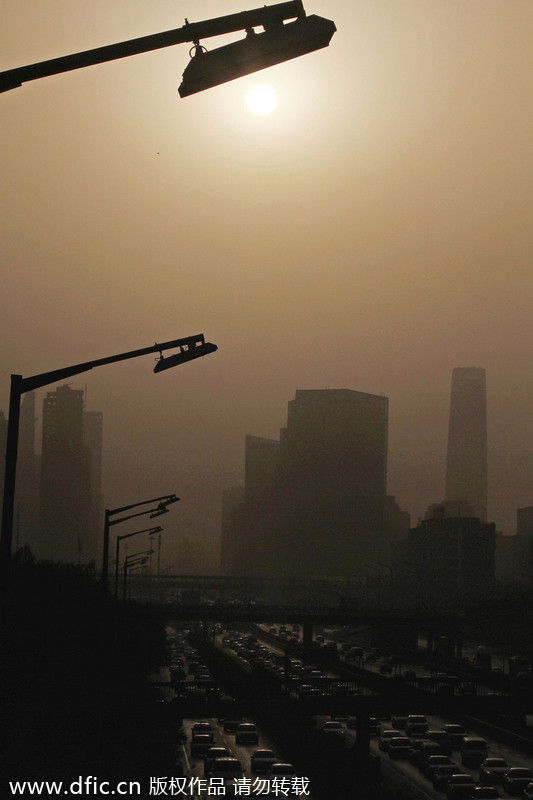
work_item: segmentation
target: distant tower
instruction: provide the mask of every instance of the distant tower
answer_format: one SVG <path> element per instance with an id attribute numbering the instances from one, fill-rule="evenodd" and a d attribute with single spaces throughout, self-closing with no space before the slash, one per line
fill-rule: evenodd
<path id="1" fill-rule="evenodd" d="M 485 369 L 476 367 L 453 368 L 452 379 L 447 458 L 445 499 L 447 504 L 453 504 L 455 508 L 463 506 L 463 510 L 457 516 L 476 516 L 485 522 L 487 517 L 487 424 L 486 401 L 486 378 Z"/>
<path id="2" fill-rule="evenodd" d="M 83 429 L 83 390 L 71 390 L 66 384 L 47 394 L 43 402 L 42 452 L 40 489 L 41 511 L 40 540 L 37 556 L 57 561 L 76 563 L 86 562 L 94 558 L 94 541 L 91 536 L 90 512 L 91 508 L 91 470 L 90 453 L 84 442 Z"/>

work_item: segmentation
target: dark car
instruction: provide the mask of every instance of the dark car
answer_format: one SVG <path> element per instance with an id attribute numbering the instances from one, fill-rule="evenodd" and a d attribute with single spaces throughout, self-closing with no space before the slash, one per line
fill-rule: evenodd
<path id="1" fill-rule="evenodd" d="M 344 739 L 344 729 L 341 722 L 334 720 L 324 722 L 323 726 L 320 731 L 322 735 L 329 739 Z"/>
<path id="2" fill-rule="evenodd" d="M 450 723 L 443 726 L 443 730 L 448 736 L 452 744 L 452 748 L 458 749 L 460 748 L 463 738 L 467 735 L 467 731 L 462 725 L 454 723 Z"/>
<path id="3" fill-rule="evenodd" d="M 392 738 L 398 737 L 402 735 L 400 731 L 396 730 L 388 729 L 382 731 L 380 736 L 378 745 L 380 750 L 384 752 L 388 751 L 388 746 Z"/>
<path id="4" fill-rule="evenodd" d="M 391 718 L 391 724 L 393 728 L 400 730 L 404 730 L 406 726 L 407 720 L 407 715 L 392 715 Z"/>
<path id="5" fill-rule="evenodd" d="M 444 791 L 446 790 L 449 778 L 453 775 L 462 774 L 461 768 L 455 764 L 448 764 L 450 765 L 437 766 L 433 772 L 432 781 L 434 789 L 438 791 Z"/>
<path id="6" fill-rule="evenodd" d="M 410 763 L 416 766 L 418 763 L 418 757 L 421 745 L 427 740 L 419 739 L 414 739 L 411 743 L 409 758 Z"/>
<path id="7" fill-rule="evenodd" d="M 469 800 L 497 800 L 500 798 L 500 794 L 497 788 L 492 786 L 475 786 L 471 791 L 469 796 Z"/>
<path id="8" fill-rule="evenodd" d="M 440 746 L 442 750 L 446 755 L 451 756 L 452 750 L 452 743 L 447 733 L 443 730 L 429 730 L 424 734 L 424 738 L 433 741 L 437 742 Z"/>
<path id="9" fill-rule="evenodd" d="M 242 778 L 243 774 L 242 766 L 239 760 L 233 757 L 223 757 L 215 760 L 211 773 L 211 778 L 227 780 L 238 779 Z"/>
<path id="10" fill-rule="evenodd" d="M 238 718 L 232 717 L 234 718 L 225 718 L 223 721 L 223 728 L 224 732 L 234 733 L 239 725 L 243 722 L 243 717 Z"/>
<path id="11" fill-rule="evenodd" d="M 533 800 L 533 782 L 530 782 L 523 791 L 522 796 L 523 800 Z"/>
<path id="12" fill-rule="evenodd" d="M 424 734 L 429 728 L 429 724 L 425 715 L 408 715 L 406 722 L 405 729 L 406 735 L 410 737 L 413 736 L 419 736 L 422 738 Z"/>
<path id="13" fill-rule="evenodd" d="M 505 775 L 509 768 L 507 761 L 505 759 L 497 757 L 489 757 L 483 761 L 479 768 L 479 776 L 480 784 L 487 785 L 502 784 Z"/>
<path id="14" fill-rule="evenodd" d="M 214 737 L 213 729 L 210 723 L 206 721 L 196 722 L 192 727 L 191 730 L 192 737 L 199 734 L 209 734 Z"/>
<path id="15" fill-rule="evenodd" d="M 194 734 L 191 744 L 190 751 L 192 758 L 204 758 L 208 751 L 213 745 L 213 735 L 207 734 Z"/>
<path id="16" fill-rule="evenodd" d="M 470 793 L 476 784 L 475 780 L 471 775 L 462 773 L 453 775 L 449 778 L 446 790 L 446 794 L 447 800 L 464 800 L 469 797 Z"/>
<path id="17" fill-rule="evenodd" d="M 505 790 L 511 794 L 518 794 L 524 790 L 533 780 L 533 769 L 522 767 L 510 767 L 503 778 L 503 785 Z"/>
<path id="18" fill-rule="evenodd" d="M 425 773 L 425 769 L 428 758 L 435 755 L 445 755 L 437 742 L 432 742 L 429 740 L 424 740 L 422 743 L 418 752 L 417 765 L 422 772 Z"/>
<path id="19" fill-rule="evenodd" d="M 278 762 L 279 760 L 273 750 L 269 749 L 258 749 L 252 754 L 251 761 L 251 771 L 257 774 L 269 772 L 273 764 Z"/>
<path id="20" fill-rule="evenodd" d="M 423 773 L 428 779 L 432 781 L 435 769 L 441 766 L 447 766 L 452 764 L 452 763 L 449 757 L 445 755 L 430 755 L 425 761 Z"/>
<path id="21" fill-rule="evenodd" d="M 235 744 L 258 744 L 259 738 L 259 734 L 255 725 L 251 723 L 240 723 L 235 732 Z"/>
<path id="22" fill-rule="evenodd" d="M 230 756 L 230 752 L 226 747 L 220 746 L 211 746 L 204 757 L 204 776 L 207 777 L 209 776 L 213 766 L 215 759 L 220 758 L 226 757 Z"/>
<path id="23" fill-rule="evenodd" d="M 410 754 L 411 742 L 408 737 L 398 736 L 400 737 L 393 737 L 388 744 L 388 753 L 390 758 L 408 759 Z"/>
<path id="24" fill-rule="evenodd" d="M 461 755 L 462 766 L 478 768 L 481 763 L 488 757 L 488 747 L 487 743 L 483 738 L 475 736 L 467 736 L 463 738 L 460 749 Z"/>

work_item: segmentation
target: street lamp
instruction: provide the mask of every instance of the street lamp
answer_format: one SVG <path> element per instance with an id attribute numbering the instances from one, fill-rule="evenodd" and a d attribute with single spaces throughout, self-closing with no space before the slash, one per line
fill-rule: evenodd
<path id="1" fill-rule="evenodd" d="M 119 556 L 120 542 L 124 539 L 143 533 L 148 533 L 150 537 L 153 533 L 160 533 L 163 529 L 159 526 L 153 527 L 116 537 L 116 550 L 115 573 L 115 590 L 114 594 L 116 600 L 118 595 L 119 560 Z"/>
<path id="2" fill-rule="evenodd" d="M 25 378 L 17 374 L 12 374 L 11 379 L 8 426 L 7 430 L 2 520 L 0 538 L 0 570 L 1 592 L 6 590 L 11 558 L 16 472 L 16 464 L 18 452 L 18 438 L 21 396 L 25 393 L 90 370 L 96 367 L 152 353 L 160 353 L 160 359 L 154 371 L 160 371 L 157 367 L 161 362 L 171 360 L 163 357 L 163 351 L 179 347 L 182 360 L 177 360 L 170 365 L 173 366 L 206 354 L 204 335 L 200 334 L 153 345 L 149 347 L 83 363 Z M 216 346 L 210 343 L 208 352 L 216 351 Z M 187 357 L 183 358 L 184 353 Z"/>
<path id="3" fill-rule="evenodd" d="M 143 501 L 114 509 L 106 509 L 104 517 L 104 530 L 103 549 L 102 570 L 101 575 L 102 583 L 107 583 L 108 569 L 110 527 L 133 518 L 147 514 L 152 518 L 168 512 L 167 506 L 180 500 L 175 494 L 172 494 Z M 154 503 L 160 503 L 155 509 L 148 509 L 114 520 L 110 519 L 113 516 L 143 505 L 151 505 Z"/>
<path id="4" fill-rule="evenodd" d="M 182 43 L 193 43 L 194 56 L 184 72 L 179 94 L 183 97 L 328 46 L 336 28 L 332 21 L 313 15 L 307 16 L 301 0 L 290 1 L 195 23 L 186 22 L 183 27 L 50 60 L 5 71 L 0 73 L 0 93 L 18 87 L 25 82 Z M 206 53 L 199 40 L 245 30 L 247 38 Z M 254 32 L 256 27 L 264 28 L 262 32 Z"/>
<path id="5" fill-rule="evenodd" d="M 127 579 L 128 569 L 135 568 L 138 566 L 144 566 L 148 561 L 148 557 L 154 552 L 151 548 L 128 556 L 124 559 L 123 596 L 123 600 L 127 600 Z"/>

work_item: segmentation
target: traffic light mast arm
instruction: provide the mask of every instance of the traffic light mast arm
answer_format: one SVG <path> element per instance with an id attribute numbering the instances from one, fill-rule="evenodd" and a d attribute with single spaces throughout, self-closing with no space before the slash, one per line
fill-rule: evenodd
<path id="1" fill-rule="evenodd" d="M 183 27 L 93 49 L 5 71 L 0 73 L 0 93 L 15 88 L 29 81 L 86 67 L 179 44 L 190 42 L 260 26 L 267 27 L 293 18 L 305 16 L 302 0 L 290 0 L 286 2 L 195 23 L 186 22 Z"/>

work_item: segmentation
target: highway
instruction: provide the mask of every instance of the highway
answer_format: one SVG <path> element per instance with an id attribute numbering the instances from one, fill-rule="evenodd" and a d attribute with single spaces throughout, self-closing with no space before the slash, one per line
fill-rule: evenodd
<path id="1" fill-rule="evenodd" d="M 431 782 L 423 776 L 419 769 L 407 760 L 393 759 L 379 749 L 378 738 L 373 736 L 370 743 L 370 754 L 381 762 L 382 787 L 393 789 L 401 789 L 405 795 L 414 798 L 443 800 L 445 794 L 434 789 Z M 240 667 L 252 672 L 257 669 L 257 658 L 273 665 L 273 669 L 279 670 L 281 662 L 286 662 L 285 644 L 281 641 L 277 646 L 270 643 L 259 634 L 257 642 L 249 641 L 247 645 L 233 649 L 235 645 L 228 645 L 228 632 L 220 630 L 215 639 L 216 646 Z M 225 731 L 221 721 L 212 717 L 207 720 L 213 729 L 215 744 L 226 747 L 229 753 L 240 761 L 244 776 L 251 786 L 258 777 L 251 772 L 251 755 L 258 748 L 268 748 L 274 750 L 281 759 L 286 760 L 275 743 L 259 728 L 259 744 L 236 745 L 234 734 Z M 198 782 L 199 796 L 203 796 L 202 789 L 207 792 L 207 786 L 200 783 L 205 778 L 203 758 L 191 757 L 190 746 L 191 730 L 195 720 L 184 720 L 184 730 L 186 741 L 182 743 L 182 757 L 188 779 Z M 533 758 L 484 735 L 488 744 L 490 756 L 504 758 L 510 766 L 533 767 Z M 346 719 L 336 713 L 344 727 L 344 736 L 333 745 L 329 741 L 326 747 L 352 748 L 356 740 L 356 732 L 346 727 Z M 478 768 L 462 768 L 459 752 L 455 750 L 452 755 L 453 762 L 461 766 L 461 770 L 470 774 L 479 783 Z M 441 729 L 445 723 L 458 721 L 434 716 L 427 716 L 431 729 Z M 327 713 L 315 717 L 317 732 L 325 721 L 331 718 Z M 390 719 L 380 719 L 380 731 L 392 727 Z M 343 679 L 331 668 L 327 673 L 330 680 Z M 369 663 L 373 672 L 379 672 L 380 661 Z M 500 787 L 500 797 L 507 798 L 513 797 Z M 425 713 L 423 708 L 412 708 L 409 713 Z M 230 635 L 246 638 L 246 634 L 241 631 Z M 479 731 L 472 729 L 467 732 L 479 735 Z M 250 658 L 250 652 L 255 653 L 256 657 Z M 306 792 L 301 796 L 310 796 Z M 300 775 L 304 780 L 307 776 Z"/>

